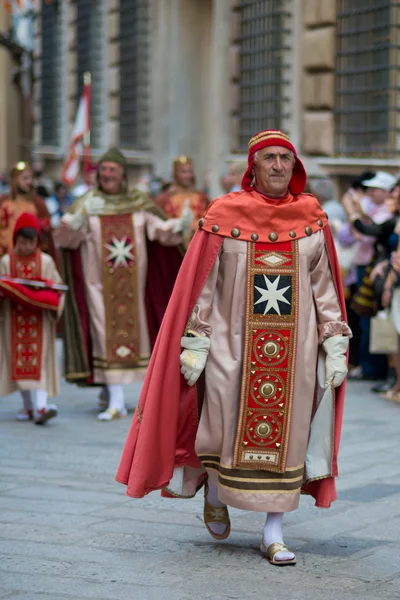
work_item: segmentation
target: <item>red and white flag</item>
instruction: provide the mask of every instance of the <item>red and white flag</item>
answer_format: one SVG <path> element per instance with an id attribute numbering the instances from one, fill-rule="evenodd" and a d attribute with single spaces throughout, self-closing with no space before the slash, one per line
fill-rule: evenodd
<path id="1" fill-rule="evenodd" d="M 88 145 L 87 140 L 89 136 L 90 132 L 90 82 L 84 84 L 82 96 L 79 105 L 66 160 L 63 167 L 61 179 L 65 184 L 69 186 L 73 184 L 79 174 L 80 168 L 80 159 L 88 149 Z"/>

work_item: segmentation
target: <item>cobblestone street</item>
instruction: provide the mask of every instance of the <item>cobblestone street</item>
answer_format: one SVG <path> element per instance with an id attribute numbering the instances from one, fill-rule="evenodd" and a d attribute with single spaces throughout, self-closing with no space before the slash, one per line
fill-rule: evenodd
<path id="1" fill-rule="evenodd" d="M 285 598 L 291 600 L 308 598 L 330 600 L 357 598 L 364 600 L 400 598 L 400 407 L 369 394 L 369 383 L 348 384 L 344 431 L 340 459 L 339 500 L 330 511 L 315 509 L 311 500 L 303 496 L 300 509 L 285 518 L 286 543 L 297 552 L 298 563 L 295 568 L 274 568 L 261 558 L 258 550 L 264 515 L 231 510 L 233 532 L 226 542 L 217 543 L 210 538 L 202 522 L 202 494 L 192 500 L 166 500 L 155 494 L 141 500 L 128 499 L 122 486 L 113 481 L 131 418 L 111 423 L 96 422 L 96 392 L 76 389 L 64 383 L 58 403 L 60 416 L 43 428 L 14 421 L 20 400 L 17 396 L 1 399 L 0 408 L 0 599 L 29 600 L 93 599 L 102 600 L 156 600 Z M 129 405 L 133 407 L 141 390 L 139 385 L 126 388 Z"/>

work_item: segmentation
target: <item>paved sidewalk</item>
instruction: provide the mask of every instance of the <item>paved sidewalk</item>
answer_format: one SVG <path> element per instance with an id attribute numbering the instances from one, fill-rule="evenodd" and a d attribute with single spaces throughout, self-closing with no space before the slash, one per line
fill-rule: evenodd
<path id="1" fill-rule="evenodd" d="M 348 388 L 339 482 L 340 499 L 330 511 L 315 509 L 309 497 L 302 498 L 300 509 L 286 517 L 286 542 L 298 552 L 297 567 L 277 568 L 271 566 L 257 553 L 264 515 L 231 510 L 233 529 L 230 539 L 219 544 L 210 538 L 202 522 L 202 500 L 200 496 L 192 500 L 165 500 L 154 494 L 142 500 L 127 499 L 124 488 L 113 481 L 130 420 L 108 423 L 96 422 L 96 390 L 80 390 L 64 384 L 59 402 L 60 416 L 43 428 L 13 420 L 20 401 L 17 396 L 0 400 L 0 599 L 31 600 L 95 600 L 283 599 L 368 600 L 400 598 L 400 407 L 369 394 L 369 384 L 351 383 Z M 140 386 L 129 386 L 128 393 L 130 403 L 135 405 Z"/>

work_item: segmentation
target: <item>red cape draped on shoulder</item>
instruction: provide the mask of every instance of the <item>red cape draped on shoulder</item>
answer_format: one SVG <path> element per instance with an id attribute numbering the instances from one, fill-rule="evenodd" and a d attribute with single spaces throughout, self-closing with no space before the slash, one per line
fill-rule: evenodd
<path id="1" fill-rule="evenodd" d="M 180 341 L 193 308 L 202 290 L 222 245 L 223 237 L 198 230 L 194 236 L 182 265 L 154 349 L 139 401 L 126 442 L 117 474 L 116 480 L 127 486 L 127 495 L 139 498 L 155 490 L 161 490 L 167 486 L 172 477 L 174 468 L 186 465 L 200 468 L 200 463 L 194 449 L 198 420 L 196 389 L 188 387 L 180 372 L 179 358 L 181 351 Z M 328 507 L 336 498 L 334 477 L 309 483 L 304 490 L 315 498 L 317 507 Z M 327 249 L 344 317 L 345 309 L 338 262 L 329 227 L 324 227 Z M 334 453 L 332 469 L 333 476 L 337 476 L 337 456 L 339 445 L 344 396 L 344 384 L 336 392 L 335 431 Z"/>

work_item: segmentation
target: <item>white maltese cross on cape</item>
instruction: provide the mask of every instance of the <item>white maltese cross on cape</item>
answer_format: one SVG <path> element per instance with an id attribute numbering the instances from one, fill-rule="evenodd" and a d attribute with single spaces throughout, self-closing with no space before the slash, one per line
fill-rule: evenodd
<path id="1" fill-rule="evenodd" d="M 115 270 L 119 267 L 127 268 L 133 265 L 134 261 L 134 256 L 133 251 L 134 245 L 131 239 L 125 235 L 120 240 L 113 235 L 111 239 L 110 243 L 105 244 L 105 247 L 109 252 L 106 258 L 107 265 Z"/>
<path id="2" fill-rule="evenodd" d="M 291 314 L 292 296 L 292 280 L 291 276 L 271 275 L 256 274 L 254 277 L 254 302 L 253 313 L 259 315 L 287 315 Z"/>

